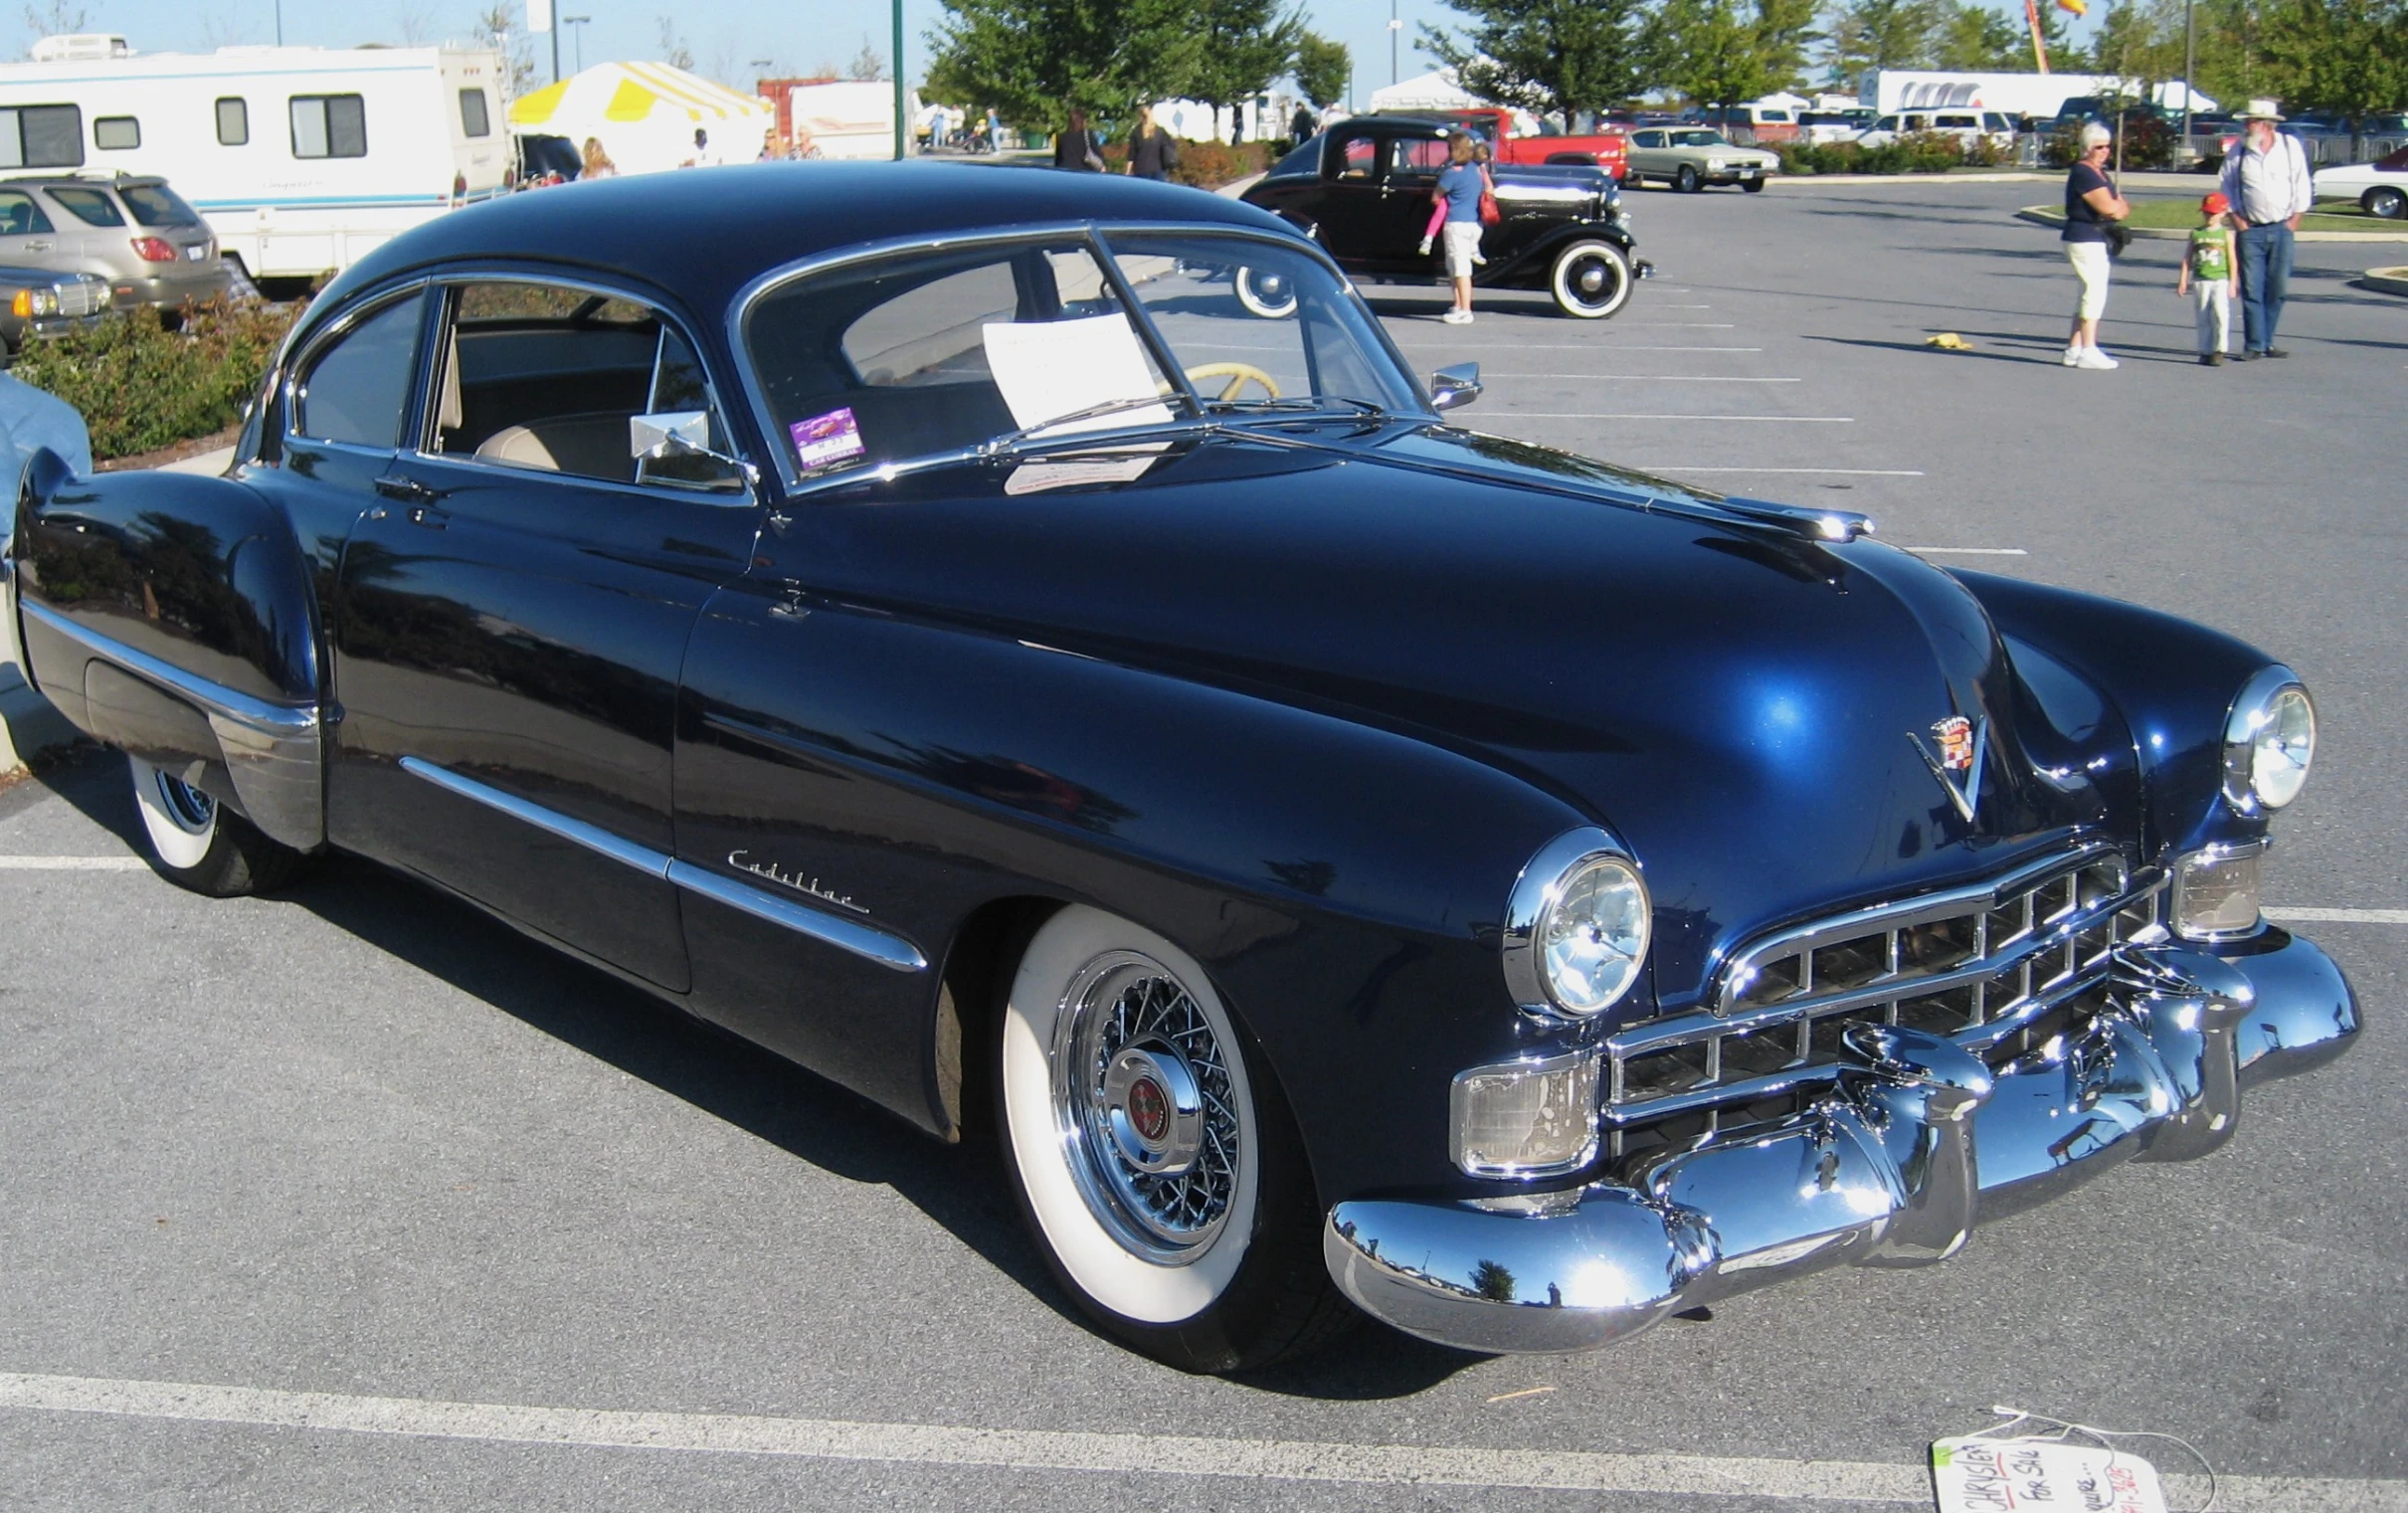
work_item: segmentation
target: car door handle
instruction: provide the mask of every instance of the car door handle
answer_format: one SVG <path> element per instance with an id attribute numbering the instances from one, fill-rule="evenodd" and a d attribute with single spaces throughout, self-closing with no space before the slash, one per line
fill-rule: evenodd
<path id="1" fill-rule="evenodd" d="M 373 483 L 374 490 L 387 497 L 407 502 L 425 502 L 438 496 L 436 491 L 415 479 L 402 475 L 388 474 L 377 477 Z"/>

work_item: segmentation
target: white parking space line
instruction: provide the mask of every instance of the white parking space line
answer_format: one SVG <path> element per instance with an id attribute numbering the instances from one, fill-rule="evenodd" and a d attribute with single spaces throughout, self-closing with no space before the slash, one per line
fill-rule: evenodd
<path id="1" fill-rule="evenodd" d="M 2019 548 L 1927 545 L 1903 545 L 1901 549 L 1920 554 L 1945 554 L 1999 556 L 2028 556 L 2028 550 Z"/>
<path id="2" fill-rule="evenodd" d="M 2280 906 L 2268 906 L 2262 911 L 2267 919 L 2285 922 L 2336 922 L 2396 925 L 2408 925 L 2408 909 L 2368 909 Z"/>
<path id="3" fill-rule="evenodd" d="M 1696 467 L 1678 464 L 1660 464 L 1648 463 L 1627 465 L 1641 472 L 1660 473 L 1780 474 L 1922 477 L 1926 475 L 1922 470 L 1851 469 L 1806 467 L 1794 468 L 1760 467 Z"/>
<path id="4" fill-rule="evenodd" d="M 1679 382 L 1784 384 L 1802 382 L 1800 378 L 1790 377 L 1609 374 L 1536 373 L 1493 372 L 1484 374 L 1484 378 L 1511 379 L 1656 382 L 1660 383 Z"/>
<path id="5" fill-rule="evenodd" d="M 51 871 L 139 871 L 148 869 L 148 863 L 136 856 L 16 855 L 0 857 L 0 870 Z"/>
<path id="6" fill-rule="evenodd" d="M 1854 424 L 1854 417 L 1820 416 L 1759 416 L 1720 414 L 1653 414 L 1597 412 L 1493 412 L 1493 420 L 1603 420 L 1744 423 Z"/>
<path id="7" fill-rule="evenodd" d="M 546 1408 L 25 1374 L 0 1374 L 0 1408 L 290 1429 L 622 1450 L 678 1451 L 909 1465 L 956 1466 L 1322 1483 L 1565 1490 L 1841 1503 L 1931 1504 L 1930 1474 L 1921 1464 L 1459 1447 L 983 1428 L 938 1424 L 707 1414 Z M 2399 1513 L 2408 1507 L 2408 1481 L 2226 1476 L 2218 1483 L 2236 1506 L 2278 1513 Z M 2166 1477 L 2170 1501 L 2194 1504 L 2205 1497 L 2205 1478 Z"/>
<path id="8" fill-rule="evenodd" d="M 1636 352 L 1710 353 L 1720 352 L 1750 354 L 1760 353 L 1763 348 L 1752 346 L 1669 346 L 1629 345 L 1599 341 L 1578 343 L 1511 343 L 1515 351 L 1551 350 L 1556 351 L 1581 351 L 1605 353 Z"/>

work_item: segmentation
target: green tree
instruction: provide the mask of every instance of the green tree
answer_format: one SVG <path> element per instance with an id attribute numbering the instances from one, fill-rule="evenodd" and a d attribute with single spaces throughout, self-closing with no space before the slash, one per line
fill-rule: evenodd
<path id="1" fill-rule="evenodd" d="M 993 106 L 1015 125 L 1048 132 L 1061 130 L 1074 106 L 1104 117 L 1130 117 L 1139 101 L 1185 93 L 1199 49 L 1194 5 L 1187 0 L 943 0 L 945 16 L 927 35 L 932 54 L 928 89 L 939 98 Z"/>
<path id="2" fill-rule="evenodd" d="M 1481 1259 L 1474 1266 L 1471 1279 L 1473 1288 L 1480 1296 L 1494 1301 L 1509 1303 L 1515 1301 L 1518 1284 L 1514 1273 L 1502 1263 L 1491 1259 Z"/>
<path id="3" fill-rule="evenodd" d="M 1647 83 L 1640 50 L 1641 0 L 1448 0 L 1449 6 L 1472 22 L 1460 35 L 1423 25 L 1418 38 L 1421 50 L 1454 71 L 1463 89 L 1484 98 L 1542 113 L 1562 114 L 1569 125 L 1574 113 L 1604 110 L 1636 95 Z"/>
<path id="4" fill-rule="evenodd" d="M 1767 82 L 1764 92 L 1783 89 L 1803 82 L 1805 61 L 1810 49 L 1824 38 L 1816 29 L 1817 0 L 1756 0 L 1751 35 L 1760 68 Z"/>
<path id="5" fill-rule="evenodd" d="M 1772 88 L 1757 43 L 1752 18 L 1742 13 L 1734 0 L 1662 0 L 1644 28 L 1644 52 L 1656 83 L 1676 90 L 1695 102 L 1719 106 L 1755 98 Z"/>
<path id="6" fill-rule="evenodd" d="M 1192 0 L 1191 15 L 1197 45 L 1181 93 L 1209 104 L 1230 109 L 1233 143 L 1238 139 L 1241 124 L 1238 107 L 1242 102 L 1262 93 L 1272 81 L 1292 71 L 1303 27 L 1293 14 L 1281 14 L 1278 0 Z"/>
<path id="7" fill-rule="evenodd" d="M 1320 36 L 1308 30 L 1298 35 L 1293 72 L 1299 94 L 1317 107 L 1326 107 L 1344 98 L 1353 68 L 1350 52 L 1346 45 Z"/>
<path id="8" fill-rule="evenodd" d="M 1929 66 L 1941 10 L 1940 0 L 1851 0 L 1834 8 L 1827 17 L 1823 54 L 1828 80 L 1837 87 L 1853 87 L 1866 71 L 1920 68 Z"/>
<path id="9" fill-rule="evenodd" d="M 1975 0 L 1956 0 L 1945 7 L 1935 33 L 1934 62 L 1940 69 L 1964 72 L 2027 71 L 2033 66 L 2028 29 L 2019 17 L 2012 18 Z"/>
<path id="10" fill-rule="evenodd" d="M 2263 14 L 2263 44 L 2268 73 L 2289 107 L 2321 109 L 2350 124 L 2353 158 L 2357 153 L 2366 117 L 2397 109 L 2408 96 L 2408 5 L 2399 0 L 2280 0 Z"/>

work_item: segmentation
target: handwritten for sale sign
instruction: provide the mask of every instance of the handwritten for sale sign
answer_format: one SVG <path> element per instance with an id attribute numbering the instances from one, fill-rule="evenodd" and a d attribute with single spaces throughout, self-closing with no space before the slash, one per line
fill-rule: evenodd
<path id="1" fill-rule="evenodd" d="M 1931 1448 L 1939 1513 L 2167 1513 L 2164 1498 L 2153 1465 L 2139 1457 L 2102 1447 L 2055 1440 L 1970 1437 L 1936 1441 Z"/>

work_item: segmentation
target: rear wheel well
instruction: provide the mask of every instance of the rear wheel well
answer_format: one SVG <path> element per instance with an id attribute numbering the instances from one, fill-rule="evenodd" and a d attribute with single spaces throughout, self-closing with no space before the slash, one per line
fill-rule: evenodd
<path id="1" fill-rule="evenodd" d="M 957 931 L 946 955 L 939 988 L 930 1069 L 937 1107 L 948 1124 L 944 1137 L 957 1144 L 966 1137 L 990 1140 L 996 1127 L 987 1057 L 998 1020 L 1026 943 L 1063 901 L 1039 896 L 994 899 L 976 909 Z"/>

